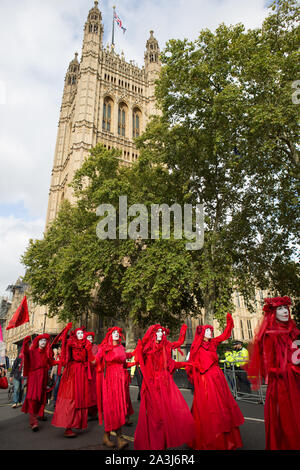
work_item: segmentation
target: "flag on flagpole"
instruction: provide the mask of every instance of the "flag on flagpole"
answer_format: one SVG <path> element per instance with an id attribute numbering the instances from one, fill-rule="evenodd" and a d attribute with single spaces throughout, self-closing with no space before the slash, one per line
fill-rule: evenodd
<path id="1" fill-rule="evenodd" d="M 3 335 L 1 325 L 0 323 L 0 342 L 3 342 Z"/>
<path id="2" fill-rule="evenodd" d="M 17 327 L 25 323 L 29 322 L 29 314 L 28 309 L 27 300 L 26 296 L 24 296 L 20 305 L 14 314 L 9 323 L 6 329 L 7 330 Z"/>
<path id="3" fill-rule="evenodd" d="M 124 27 L 123 24 L 122 20 L 120 19 L 115 10 L 114 11 L 114 20 L 123 31 L 123 34 L 125 34 L 125 33 L 127 29 L 127 28 Z"/>

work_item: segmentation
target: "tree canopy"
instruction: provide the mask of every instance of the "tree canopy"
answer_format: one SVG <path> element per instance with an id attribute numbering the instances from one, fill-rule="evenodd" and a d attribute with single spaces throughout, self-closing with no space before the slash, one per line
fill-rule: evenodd
<path id="1" fill-rule="evenodd" d="M 203 307 L 207 323 L 216 318 L 222 323 L 228 310 L 232 310 L 232 295 L 237 289 L 244 297 L 250 310 L 253 306 L 255 288 L 299 298 L 299 266 L 297 262 L 299 243 L 299 106 L 292 101 L 293 84 L 297 78 L 297 65 L 299 61 L 299 6 L 295 0 L 278 0 L 260 29 L 246 31 L 243 25 L 226 26 L 222 24 L 215 31 L 203 30 L 196 41 L 170 40 L 162 55 L 163 68 L 156 87 L 157 102 L 162 114 L 151 119 L 144 134 L 136 141 L 140 154 L 139 161 L 130 167 L 120 166 L 118 150 L 109 151 L 99 143 L 77 172 L 72 183 L 77 203 L 63 202 L 57 218 L 41 240 L 31 241 L 22 259 L 26 267 L 26 280 L 30 285 L 33 298 L 39 304 L 48 305 L 50 314 L 66 320 L 76 319 L 84 312 L 93 312 L 103 317 L 112 317 L 131 321 L 142 327 L 159 322 L 174 329 L 188 315 L 198 315 Z M 116 208 L 117 222 L 119 218 L 119 197 L 126 196 L 128 206 L 143 204 L 149 213 L 153 204 L 203 205 L 205 209 L 205 227 L 204 246 L 198 250 L 186 250 L 186 238 L 177 239 L 172 231 L 169 239 L 151 238 L 149 224 L 146 237 L 120 239 L 120 223 L 116 224 L 116 239 L 100 240 L 95 233 L 100 219 L 96 212 L 100 204 L 110 204 Z M 127 223 L 136 222 L 135 217 L 131 216 Z"/>

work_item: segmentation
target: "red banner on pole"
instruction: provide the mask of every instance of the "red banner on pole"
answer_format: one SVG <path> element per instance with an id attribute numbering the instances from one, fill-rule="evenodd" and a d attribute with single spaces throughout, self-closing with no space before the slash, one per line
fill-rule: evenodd
<path id="1" fill-rule="evenodd" d="M 5 330 L 8 330 L 17 327 L 25 323 L 29 322 L 29 314 L 28 309 L 27 300 L 26 296 L 24 296 L 20 305 L 17 310 L 14 314 Z"/>

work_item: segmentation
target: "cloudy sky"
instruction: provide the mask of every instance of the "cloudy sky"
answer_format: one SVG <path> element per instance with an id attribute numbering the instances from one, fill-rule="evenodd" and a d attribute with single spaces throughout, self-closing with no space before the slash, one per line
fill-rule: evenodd
<path id="1" fill-rule="evenodd" d="M 19 276 L 24 274 L 24 268 L 20 263 L 20 257 L 26 248 L 29 238 L 42 238 L 45 222 L 50 180 L 64 79 L 67 67 L 77 50 L 81 54 L 84 24 L 89 10 L 94 6 L 94 0 L 0 0 L 0 214 L 0 296 L 4 294 L 7 285 L 15 282 Z M 267 14 L 266 0 L 107 0 L 98 2 L 102 13 L 105 32 L 104 44 L 111 42 L 112 8 L 115 4 L 117 12 L 127 29 L 125 36 L 117 26 L 115 38 L 117 53 L 124 51 L 126 60 L 133 60 L 142 66 L 145 44 L 149 36 L 149 31 L 153 29 L 162 49 L 169 38 L 182 38 L 195 39 L 202 28 L 215 29 L 220 23 L 233 24 L 241 22 L 248 28 L 259 27 Z"/>

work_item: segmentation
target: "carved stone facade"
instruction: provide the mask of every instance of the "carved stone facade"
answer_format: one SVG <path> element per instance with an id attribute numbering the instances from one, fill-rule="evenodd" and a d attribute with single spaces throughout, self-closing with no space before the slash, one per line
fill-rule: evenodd
<path id="1" fill-rule="evenodd" d="M 123 52 L 120 56 L 115 51 L 114 46 L 103 47 L 103 32 L 102 15 L 98 8 L 98 1 L 90 11 L 84 27 L 84 35 L 81 59 L 79 63 L 77 52 L 69 65 L 65 80 L 51 182 L 46 226 L 56 217 L 61 201 L 65 198 L 72 200 L 72 193 L 68 185 L 72 180 L 74 173 L 82 164 L 90 149 L 100 142 L 108 148 L 116 148 L 122 151 L 121 163 L 128 165 L 137 160 L 138 152 L 134 143 L 134 138 L 139 136 L 145 129 L 150 116 L 158 113 L 154 98 L 155 82 L 161 69 L 159 45 L 151 30 L 146 46 L 145 57 L 145 64 L 141 69 L 131 61 L 126 63 Z"/>

